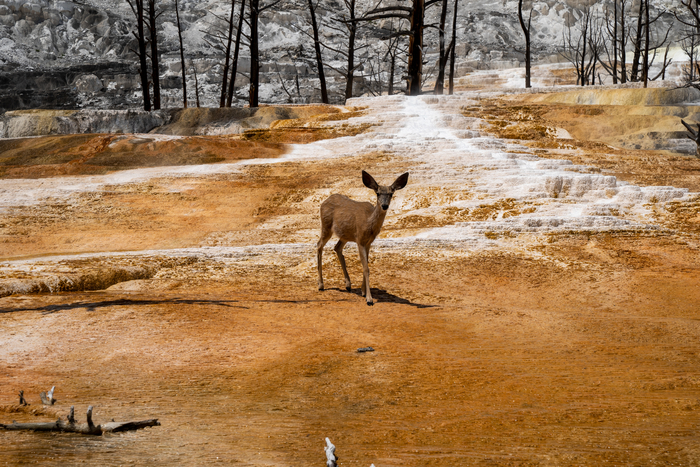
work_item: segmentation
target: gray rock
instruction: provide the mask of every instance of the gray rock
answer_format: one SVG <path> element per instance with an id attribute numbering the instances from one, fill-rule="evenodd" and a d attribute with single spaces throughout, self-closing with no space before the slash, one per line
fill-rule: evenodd
<path id="1" fill-rule="evenodd" d="M 75 80 L 74 85 L 77 91 L 83 93 L 94 93 L 102 90 L 104 86 L 102 81 L 94 74 L 87 75 L 83 75 L 79 77 Z"/>

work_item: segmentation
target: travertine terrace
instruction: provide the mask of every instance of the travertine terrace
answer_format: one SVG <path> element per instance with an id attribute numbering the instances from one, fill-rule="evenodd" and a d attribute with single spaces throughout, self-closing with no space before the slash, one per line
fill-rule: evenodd
<path id="1" fill-rule="evenodd" d="M 95 405 L 95 417 L 160 418 L 162 427 L 93 439 L 70 435 L 4 433 L 0 440 L 0 464 L 199 465 L 323 465 L 325 436 L 336 445 L 342 465 L 410 466 L 501 465 L 699 465 L 697 435 L 700 422 L 700 194 L 700 161 L 681 152 L 627 148 L 605 141 L 608 137 L 631 142 L 629 135 L 588 136 L 584 126 L 571 124 L 577 114 L 610 116 L 612 107 L 595 113 L 522 95 L 472 91 L 452 96 L 357 98 L 338 110 L 347 116 L 277 125 L 277 139 L 258 133 L 254 148 L 239 142 L 224 159 L 209 163 L 205 148 L 219 148 L 223 137 L 134 136 L 131 144 L 157 152 L 160 144 L 197 146 L 202 161 L 178 166 L 109 165 L 107 153 L 93 171 L 88 155 L 77 161 L 36 161 L 8 169 L 0 187 L 0 310 L 0 418 L 20 421 L 49 419 L 73 406 Z M 361 271 L 354 246 L 345 248 L 354 289 L 348 294 L 330 242 L 324 255 L 325 291 L 316 290 L 315 244 L 319 231 L 318 206 L 333 192 L 370 202 L 375 195 L 360 183 L 363 168 L 385 185 L 407 170 L 412 174 L 408 186 L 397 194 L 370 257 L 375 307 L 367 307 L 359 294 Z M 339 137 L 289 145 L 279 143 L 285 128 Z M 49 411 L 40 408 L 38 394 L 56 384 L 58 404 Z M 33 405 L 19 409 L 16 394 L 22 388 Z M 369 345 L 375 352 L 357 353 Z"/>

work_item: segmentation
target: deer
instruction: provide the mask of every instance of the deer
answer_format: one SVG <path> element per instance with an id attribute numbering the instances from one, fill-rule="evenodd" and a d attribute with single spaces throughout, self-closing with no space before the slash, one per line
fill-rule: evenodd
<path id="1" fill-rule="evenodd" d="M 362 296 L 366 298 L 366 302 L 369 307 L 374 304 L 370 289 L 368 260 L 371 245 L 381 231 L 392 197 L 395 192 L 404 188 L 408 182 L 409 172 L 402 174 L 389 186 L 380 186 L 371 175 L 363 170 L 362 175 L 363 184 L 374 191 L 378 197 L 376 207 L 369 202 L 359 202 L 339 194 L 333 194 L 320 205 L 321 235 L 317 245 L 318 291 L 324 291 L 324 285 L 322 267 L 322 259 L 323 249 L 334 233 L 339 239 L 334 248 L 343 271 L 347 291 L 351 291 L 351 283 L 343 253 L 343 248 L 347 242 L 355 242 L 358 247 L 360 260 L 363 268 L 363 281 L 361 291 Z"/>

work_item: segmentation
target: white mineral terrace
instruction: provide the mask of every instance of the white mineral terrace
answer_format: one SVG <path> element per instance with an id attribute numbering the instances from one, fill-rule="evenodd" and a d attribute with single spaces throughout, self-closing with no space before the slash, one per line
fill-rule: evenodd
<path id="1" fill-rule="evenodd" d="M 461 116 L 459 108 L 475 104 L 469 93 L 457 96 L 388 97 L 352 99 L 347 105 L 369 107 L 365 115 L 351 119 L 347 123 L 371 123 L 375 125 L 372 131 L 354 137 L 346 137 L 295 146 L 287 155 L 278 159 L 257 159 L 238 163 L 137 169 L 101 176 L 60 177 L 36 180 L 3 180 L 0 186 L 0 213 L 9 207 L 39 205 L 45 203 L 69 203 L 77 193 L 104 189 L 109 185 L 140 182 L 159 177 L 198 176 L 221 173 L 245 175 L 245 165 L 270 164 L 294 160 L 309 161 L 358 156 L 381 151 L 392 156 L 392 162 L 380 164 L 382 182 L 407 170 L 412 173 L 407 188 L 397 194 L 387 218 L 387 225 L 406 216 L 432 216 L 447 208 L 466 209 L 510 200 L 529 207 L 528 212 L 504 217 L 502 213 L 487 221 L 465 222 L 412 232 L 411 236 L 378 239 L 375 243 L 376 249 L 419 249 L 458 244 L 461 251 L 495 248 L 519 248 L 542 240 L 540 234 L 554 232 L 589 231 L 659 230 L 648 215 L 652 204 L 688 198 L 688 190 L 671 187 L 640 187 L 623 182 L 589 167 L 577 166 L 566 160 L 542 159 L 532 154 L 529 148 L 485 135 L 483 120 Z M 239 261 L 260 256 L 276 256 L 284 250 L 290 256 L 308 256 L 311 244 L 302 245 L 290 239 L 288 244 L 256 246 L 236 248 L 215 247 L 133 252 L 146 255 L 196 255 Z M 368 200 L 365 188 L 345 191 L 351 197 Z M 420 203 L 431 192 L 435 193 L 428 207 Z M 464 196 L 442 196 L 439 190 L 460 193 Z M 508 234 L 506 240 L 495 235 L 486 236 L 487 232 Z M 59 259 L 55 257 L 38 260 L 42 262 Z"/>

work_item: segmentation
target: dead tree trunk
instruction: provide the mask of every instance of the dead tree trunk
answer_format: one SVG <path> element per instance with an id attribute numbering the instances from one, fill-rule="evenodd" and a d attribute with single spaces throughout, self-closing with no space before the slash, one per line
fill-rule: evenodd
<path id="1" fill-rule="evenodd" d="M 225 58 L 220 98 L 220 107 L 225 107 L 226 103 L 228 86 L 227 85 L 230 61 L 230 57 L 233 35 L 235 0 L 231 0 L 231 10 L 228 25 L 228 34 L 225 52 Z"/>
<path id="2" fill-rule="evenodd" d="M 320 84 L 321 96 L 322 101 L 325 105 L 329 103 L 328 98 L 325 75 L 324 70 L 320 43 L 319 38 L 319 30 L 316 18 L 314 5 L 313 4 L 313 0 L 308 0 L 308 3 L 312 26 L 314 45 Z"/>
<path id="3" fill-rule="evenodd" d="M 455 0 L 453 17 L 452 28 L 452 37 L 451 42 L 452 46 L 450 50 L 450 68 L 449 75 L 448 94 L 452 95 L 454 91 L 454 81 L 455 63 L 456 35 L 457 18 L 458 10 L 458 0 Z"/>
<path id="4" fill-rule="evenodd" d="M 435 83 L 434 94 L 438 95 L 442 95 L 444 91 L 445 69 L 448 57 L 448 48 L 446 51 L 445 42 L 445 26 L 447 14 L 447 0 L 441 0 L 442 4 L 440 20 L 438 32 L 439 34 L 439 52 L 438 75 Z"/>
<path id="5" fill-rule="evenodd" d="M 644 1 L 640 0 L 640 2 L 637 20 L 637 28 L 633 46 L 634 44 L 634 52 L 632 66 L 630 74 L 630 81 L 638 81 L 639 77 L 639 71 L 642 47 L 642 43 L 644 10 Z"/>
<path id="6" fill-rule="evenodd" d="M 696 157 L 700 158 L 700 124 L 696 124 L 697 130 L 683 120 L 681 120 L 682 124 L 684 125 L 687 130 L 689 134 L 685 135 L 690 139 L 696 143 Z"/>
<path id="7" fill-rule="evenodd" d="M 139 59 L 139 64 L 140 68 L 139 73 L 141 80 L 141 85 L 143 96 L 143 100 L 144 110 L 149 111 L 151 110 L 150 92 L 149 85 L 147 60 L 146 43 L 144 23 L 144 0 L 127 0 L 136 18 L 137 32 L 132 32 L 138 41 L 138 51 L 134 51 Z"/>
<path id="8" fill-rule="evenodd" d="M 411 26 L 409 40 L 408 62 L 407 93 L 412 96 L 420 94 L 422 89 L 422 73 L 423 51 L 423 37 L 425 6 L 425 0 L 413 0 L 413 6 L 411 14 Z"/>
<path id="9" fill-rule="evenodd" d="M 532 7 L 531 7 L 527 25 L 525 23 L 523 17 L 522 8 L 523 4 L 523 0 L 519 0 L 518 7 L 518 14 L 520 25 L 524 35 L 525 41 L 525 62 L 526 66 L 525 81 L 525 87 L 530 89 L 531 85 L 531 62 L 530 39 L 530 33 L 532 13 Z"/>
<path id="10" fill-rule="evenodd" d="M 613 71 L 612 75 L 613 79 L 613 84 L 618 84 L 618 0 L 613 0 L 614 17 L 613 22 L 613 29 L 612 36 L 613 42 L 612 46 L 613 52 Z"/>
<path id="11" fill-rule="evenodd" d="M 159 110 L 161 106 L 160 84 L 159 77 L 159 58 L 157 34 L 157 27 L 156 20 L 159 15 L 156 13 L 155 0 L 148 0 L 149 12 L 148 11 L 149 21 L 150 42 L 151 56 L 151 79 L 153 86 L 153 106 L 154 110 Z"/>
<path id="12" fill-rule="evenodd" d="M 250 69 L 249 106 L 252 108 L 259 106 L 259 69 L 258 30 L 259 4 L 259 0 L 251 0 L 250 5 L 250 54 L 251 58 Z"/>
<path id="13" fill-rule="evenodd" d="M 231 67 L 231 77 L 229 83 L 228 97 L 226 104 L 227 107 L 231 107 L 235 92 L 235 83 L 237 76 L 237 69 L 240 47 L 245 8 L 245 0 L 242 0 L 239 15 L 239 20 L 234 51 L 234 55 Z"/>
<path id="14" fill-rule="evenodd" d="M 74 407 L 71 407 L 70 412 L 66 420 L 59 419 L 54 422 L 40 423 L 22 423 L 0 424 L 0 428 L 7 430 L 43 431 L 46 432 L 64 432 L 77 433 L 89 435 L 101 435 L 108 432 L 114 432 L 131 431 L 153 426 L 160 426 L 158 419 L 152 419 L 140 421 L 116 422 L 110 422 L 99 425 L 95 425 L 92 419 L 93 406 L 89 406 L 87 412 L 87 423 L 82 424 L 76 423 L 74 416 Z"/>
<path id="15" fill-rule="evenodd" d="M 197 72 L 195 64 L 192 61 L 191 64 L 193 70 L 195 82 L 195 89 L 196 107 L 200 109 L 200 99 L 199 92 L 198 79 Z"/>
<path id="16" fill-rule="evenodd" d="M 181 68 L 182 74 L 183 103 L 183 108 L 187 109 L 187 99 L 186 76 L 186 66 L 184 57 L 184 53 L 182 37 L 181 24 L 179 14 L 178 0 L 175 0 L 175 5 L 178 33 L 180 49 Z"/>
<path id="17" fill-rule="evenodd" d="M 620 80 L 623 85 L 627 82 L 626 50 L 627 38 L 625 9 L 626 5 L 626 0 L 620 0 L 620 39 L 619 43 L 620 61 Z"/>
<path id="18" fill-rule="evenodd" d="M 642 79 L 644 83 L 644 88 L 647 88 L 649 77 L 649 58 L 650 36 L 650 29 L 649 6 L 649 0 L 640 0 L 644 3 L 645 17 L 645 37 L 644 58 L 642 74 Z"/>
<path id="19" fill-rule="evenodd" d="M 355 18 L 355 0 L 346 0 L 346 5 L 348 8 L 351 21 L 348 26 L 348 57 L 346 80 L 345 99 L 349 99 L 353 97 L 353 87 L 355 66 L 354 62 L 356 34 L 357 30 L 357 23 L 354 22 Z"/>

